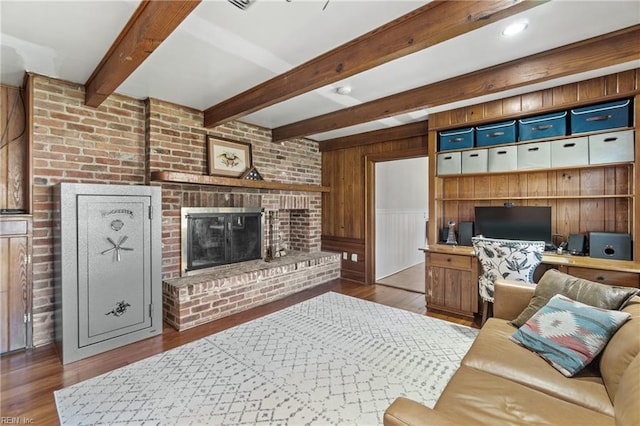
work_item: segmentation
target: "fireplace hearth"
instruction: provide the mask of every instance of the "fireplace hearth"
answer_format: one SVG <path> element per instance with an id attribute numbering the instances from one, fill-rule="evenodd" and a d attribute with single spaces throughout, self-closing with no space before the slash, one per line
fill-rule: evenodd
<path id="1" fill-rule="evenodd" d="M 263 210 L 259 208 L 231 208 L 192 207 L 181 209 L 182 241 L 182 274 L 186 275 L 208 268 L 262 258 L 263 226 Z"/>

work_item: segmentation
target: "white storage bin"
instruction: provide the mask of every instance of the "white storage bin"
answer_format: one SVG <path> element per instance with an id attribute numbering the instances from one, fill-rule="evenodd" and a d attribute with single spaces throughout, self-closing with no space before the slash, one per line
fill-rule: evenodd
<path id="1" fill-rule="evenodd" d="M 517 146 L 514 145 L 490 148 L 488 154 L 488 171 L 491 172 L 512 171 L 517 169 Z"/>
<path id="2" fill-rule="evenodd" d="M 464 151 L 461 153 L 462 169 L 462 173 L 480 173 L 487 172 L 488 168 L 488 149 L 479 149 L 477 150 Z"/>
<path id="3" fill-rule="evenodd" d="M 627 130 L 625 131 L 608 133 L 589 136 L 589 160 L 590 164 L 597 164 L 621 162 L 634 161 L 634 130 Z"/>
<path id="4" fill-rule="evenodd" d="M 589 164 L 589 144 L 588 137 L 582 137 L 578 138 L 566 139 L 551 141 L 551 167 L 559 167 L 579 165 L 585 165 Z"/>
<path id="5" fill-rule="evenodd" d="M 457 151 L 455 152 L 449 152 L 441 153 L 437 155 L 437 175 L 461 174 L 461 152 Z"/>
<path id="6" fill-rule="evenodd" d="M 541 142 L 537 143 L 530 143 L 517 146 L 517 164 L 519 170 L 527 169 L 546 168 L 551 167 L 551 144 L 548 142 Z"/>

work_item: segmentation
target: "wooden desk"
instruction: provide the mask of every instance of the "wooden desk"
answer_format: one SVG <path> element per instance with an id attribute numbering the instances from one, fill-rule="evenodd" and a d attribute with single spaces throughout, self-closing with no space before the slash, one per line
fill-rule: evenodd
<path id="1" fill-rule="evenodd" d="M 468 317 L 472 317 L 479 312 L 478 287 L 478 278 L 480 267 L 477 261 L 472 261 L 475 256 L 472 247 L 437 244 L 420 249 L 425 252 L 425 295 L 427 308 Z M 549 269 L 555 269 L 574 276 L 605 284 L 634 287 L 640 288 L 640 263 L 629 261 L 602 259 L 585 256 L 560 255 L 551 253 L 544 253 L 541 265 L 536 269 L 535 282 Z"/>

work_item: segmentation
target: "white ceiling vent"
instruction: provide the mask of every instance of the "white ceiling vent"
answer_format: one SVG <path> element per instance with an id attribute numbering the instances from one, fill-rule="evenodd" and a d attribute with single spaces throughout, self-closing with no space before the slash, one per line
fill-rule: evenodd
<path id="1" fill-rule="evenodd" d="M 251 4 L 255 2 L 255 0 L 228 0 L 229 2 L 237 7 L 242 10 L 246 10 Z"/>

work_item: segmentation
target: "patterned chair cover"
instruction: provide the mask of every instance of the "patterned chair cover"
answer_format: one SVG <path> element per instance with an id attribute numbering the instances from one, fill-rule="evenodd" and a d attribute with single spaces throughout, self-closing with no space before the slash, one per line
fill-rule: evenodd
<path id="1" fill-rule="evenodd" d="M 545 245 L 545 241 L 533 241 L 498 239 L 479 237 L 473 237 L 472 242 L 475 253 L 482 267 L 482 272 L 479 277 L 479 293 L 484 302 L 493 302 L 495 279 L 502 278 L 533 283 L 533 275 L 536 268 L 541 263 Z"/>

